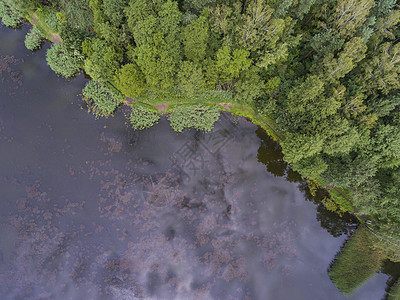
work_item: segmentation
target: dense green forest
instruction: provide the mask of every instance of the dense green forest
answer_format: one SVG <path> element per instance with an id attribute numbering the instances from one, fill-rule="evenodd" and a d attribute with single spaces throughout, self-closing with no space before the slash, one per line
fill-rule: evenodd
<path id="1" fill-rule="evenodd" d="M 66 77 L 72 77 L 83 69 L 93 80 L 84 89 L 83 94 L 97 116 L 110 116 L 125 100 L 125 96 L 131 98 L 132 113 L 129 117 L 135 129 L 144 129 L 158 122 L 158 113 L 168 113 L 172 125 L 178 132 L 189 126 L 209 131 L 218 117 L 218 111 L 225 109 L 237 114 L 248 117 L 268 130 L 279 140 L 286 161 L 303 176 L 327 188 L 336 202 L 326 204 L 338 210 L 354 212 L 359 216 L 367 215 L 371 220 L 370 227 L 380 232 L 394 236 L 400 236 L 400 96 L 400 46 L 399 39 L 400 9 L 396 0 L 240 0 L 47 0 L 0 0 L 0 16 L 6 25 L 16 27 L 26 18 L 36 15 L 47 32 L 60 34 L 63 43 L 53 45 L 47 52 L 48 65 L 57 73 Z M 37 29 L 33 29 L 26 42 L 30 49 L 36 49 L 42 41 Z M 156 110 L 161 104 L 165 110 Z"/>

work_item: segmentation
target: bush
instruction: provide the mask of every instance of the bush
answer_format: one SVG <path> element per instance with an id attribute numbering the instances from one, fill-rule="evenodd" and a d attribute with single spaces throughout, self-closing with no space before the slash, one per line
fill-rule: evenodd
<path id="1" fill-rule="evenodd" d="M 373 236 L 371 234 L 365 226 L 360 225 L 360 226 L 347 242 L 344 247 L 335 259 L 329 271 L 329 274 L 332 281 L 344 294 L 352 294 L 356 288 L 360 286 L 365 282 L 380 269 L 381 263 L 383 256 L 381 251 L 377 250 L 374 246 Z"/>
<path id="2" fill-rule="evenodd" d="M 59 33 L 65 47 L 71 51 L 78 50 L 81 54 L 82 50 L 82 43 L 83 43 L 85 39 L 85 35 L 82 31 L 75 28 L 66 22 L 63 22 L 59 27 Z"/>
<path id="3" fill-rule="evenodd" d="M 376 220 L 372 221 L 368 220 L 370 221 L 366 221 L 366 226 L 370 231 L 374 232 L 375 236 L 374 237 L 375 247 L 379 249 L 384 253 L 385 257 L 393 262 L 400 262 L 400 250 L 398 245 L 400 240 L 400 228 L 399 224 L 391 222 L 387 222 L 384 226 L 383 224 Z"/>
<path id="4" fill-rule="evenodd" d="M 83 65 L 83 56 L 77 51 L 72 51 L 67 49 L 64 45 L 60 44 L 55 44 L 50 48 L 48 50 L 46 56 L 47 63 L 54 72 L 67 78 L 72 77 L 78 73 L 81 69 Z"/>
<path id="5" fill-rule="evenodd" d="M 160 118 L 158 114 L 156 112 L 152 111 L 140 104 L 133 104 L 132 109 L 129 120 L 132 126 L 135 130 L 140 130 L 148 128 L 158 123 L 158 122 Z"/>
<path id="6" fill-rule="evenodd" d="M 350 201 L 345 198 L 335 189 L 329 189 L 328 192 L 335 203 L 339 206 L 342 211 L 346 211 L 352 213 L 354 212 L 354 208 Z"/>
<path id="7" fill-rule="evenodd" d="M 66 21 L 76 28 L 82 30 L 86 32 L 90 32 L 92 27 L 94 26 L 93 20 L 94 20 L 92 9 L 90 8 L 89 1 L 73 0 L 61 0 L 60 3 L 62 7 L 64 7 L 63 11 L 65 14 Z"/>
<path id="8" fill-rule="evenodd" d="M 43 40 L 43 38 L 40 29 L 35 26 L 33 26 L 31 30 L 26 34 L 25 39 L 25 44 L 26 48 L 32 51 L 39 49 L 41 47 Z"/>
<path id="9" fill-rule="evenodd" d="M 184 105 L 180 106 L 177 106 L 173 113 L 168 116 L 171 126 L 174 130 L 178 132 L 182 132 L 184 128 L 194 128 L 199 130 L 210 131 L 213 129 L 213 125 L 218 119 L 220 114 L 217 106 L 193 105 Z"/>
<path id="10" fill-rule="evenodd" d="M 50 31 L 54 32 L 58 32 L 59 30 L 59 21 L 57 17 L 57 13 L 52 9 L 55 9 L 47 6 L 41 6 L 35 10 L 35 14 L 37 15 L 38 19 L 42 21 L 47 26 Z"/>
<path id="11" fill-rule="evenodd" d="M 59 21 L 55 12 L 50 12 L 45 20 L 46 25 L 54 32 L 60 31 L 59 30 Z"/>
<path id="12" fill-rule="evenodd" d="M 121 92 L 129 97 L 136 97 L 141 95 L 145 92 L 147 88 L 144 74 L 140 70 L 138 66 L 134 63 L 123 65 L 116 73 L 115 79 L 117 86 Z"/>
<path id="13" fill-rule="evenodd" d="M 398 279 L 396 283 L 392 286 L 388 294 L 388 300 L 400 300 L 400 279 Z"/>
<path id="14" fill-rule="evenodd" d="M 2 23 L 8 27 L 12 28 L 16 28 L 20 26 L 22 23 L 23 19 L 19 16 L 18 12 L 17 12 L 10 10 L 8 6 L 4 3 L 0 1 L 0 17 L 2 21 Z"/>
<path id="15" fill-rule="evenodd" d="M 85 99 L 89 105 L 89 109 L 94 113 L 96 117 L 102 116 L 107 117 L 113 114 L 119 105 L 124 102 L 124 97 L 119 91 L 114 88 L 109 84 L 102 83 L 94 81 L 89 81 L 86 85 L 83 90 L 83 95 Z"/>

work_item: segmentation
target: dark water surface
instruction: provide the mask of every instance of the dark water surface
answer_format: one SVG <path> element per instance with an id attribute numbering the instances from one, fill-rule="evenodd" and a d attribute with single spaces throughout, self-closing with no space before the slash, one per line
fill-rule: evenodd
<path id="1" fill-rule="evenodd" d="M 70 81 L 59 78 L 46 66 L 44 49 L 33 54 L 22 45 L 27 26 L 18 32 L 0 27 L 0 293 L 2 299 L 345 299 L 329 279 L 327 268 L 347 237 L 349 225 L 347 221 L 325 211 L 322 205 L 307 200 L 304 183 L 283 161 L 279 148 L 258 128 L 245 120 L 223 115 L 213 131 L 207 134 L 191 131 L 180 134 L 173 132 L 165 119 L 149 130 L 136 132 L 126 127 L 123 108 L 113 118 L 96 120 L 85 109 L 78 95 L 86 81 L 82 75 Z M 348 299 L 380 299 L 384 296 L 388 275 L 379 273 Z"/>

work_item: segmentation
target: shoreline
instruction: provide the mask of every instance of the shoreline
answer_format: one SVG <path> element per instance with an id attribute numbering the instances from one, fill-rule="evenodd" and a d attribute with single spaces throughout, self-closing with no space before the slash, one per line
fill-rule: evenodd
<path id="1" fill-rule="evenodd" d="M 202 104 L 211 105 L 217 105 L 221 107 L 220 111 L 225 111 L 229 112 L 233 115 L 246 118 L 250 120 L 254 124 L 261 127 L 272 139 L 280 145 L 280 141 L 284 140 L 283 136 L 275 130 L 273 126 L 264 118 L 260 116 L 250 107 L 246 107 L 235 103 L 225 102 L 217 102 L 213 103 L 205 102 L 201 102 Z M 340 209 L 333 211 L 336 213 L 345 212 L 350 214 L 357 218 L 360 223 L 363 223 L 370 218 L 365 218 L 357 215 L 357 211 L 351 200 L 347 198 L 341 190 L 330 184 L 325 182 L 322 178 L 310 179 L 304 178 L 310 186 L 310 181 L 314 181 L 317 182 L 317 187 L 323 189 L 329 194 L 331 199 L 338 205 L 338 209 L 345 207 L 341 203 L 345 202 L 346 206 L 352 206 L 352 211 L 344 208 L 344 212 Z M 155 108 L 159 114 L 167 114 L 173 112 L 173 107 L 178 106 L 193 105 L 201 103 L 199 102 L 191 102 L 179 104 L 174 104 L 168 101 L 164 101 L 158 104 L 151 104 L 140 101 L 127 96 L 120 92 L 125 98 L 123 105 L 131 106 L 132 103 L 137 102 L 151 106 Z M 45 28 L 37 15 L 32 12 L 25 12 L 25 18 L 29 24 L 39 26 L 47 35 L 47 39 L 50 43 L 61 44 L 62 40 L 59 33 L 51 32 L 51 30 Z M 332 191 L 336 192 L 335 196 Z"/>

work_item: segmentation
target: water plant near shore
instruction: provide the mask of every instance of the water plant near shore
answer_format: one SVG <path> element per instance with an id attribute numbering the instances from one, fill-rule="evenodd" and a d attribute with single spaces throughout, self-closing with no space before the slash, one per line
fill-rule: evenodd
<path id="1" fill-rule="evenodd" d="M 368 231 L 364 226 L 360 226 L 346 244 L 333 263 L 329 271 L 329 275 L 334 283 L 343 293 L 348 295 L 353 293 L 356 288 L 357 288 L 365 282 L 379 270 L 383 259 L 382 252 L 378 249 L 374 248 L 374 243 L 371 236 Z"/>
<path id="2" fill-rule="evenodd" d="M 83 64 L 83 56 L 77 51 L 70 52 L 64 45 L 60 44 L 53 44 L 52 47 L 47 50 L 46 59 L 49 66 L 54 72 L 58 74 L 67 78 L 73 77 L 75 75 L 80 72 Z"/>
<path id="3" fill-rule="evenodd" d="M 41 47 L 43 40 L 43 38 L 40 29 L 39 29 L 35 26 L 33 26 L 31 30 L 26 34 L 25 41 L 24 41 L 26 48 L 32 51 L 39 49 Z"/>
<path id="4" fill-rule="evenodd" d="M 96 117 L 108 117 L 114 113 L 118 106 L 122 104 L 124 100 L 124 96 L 120 92 L 114 88 L 109 84 L 93 81 L 89 81 L 85 86 L 83 90 L 83 96 L 89 105 L 89 109 L 93 112 Z"/>

